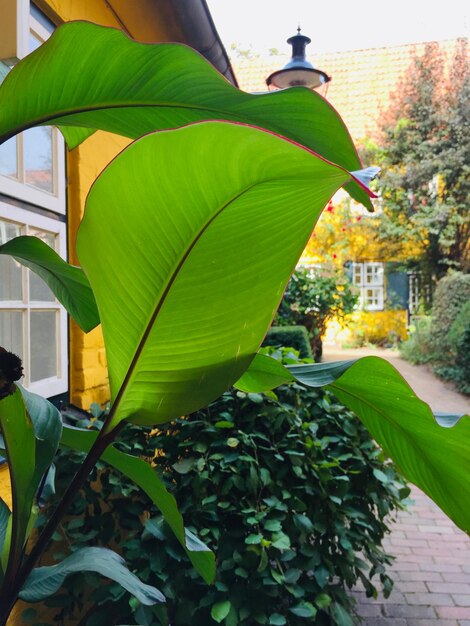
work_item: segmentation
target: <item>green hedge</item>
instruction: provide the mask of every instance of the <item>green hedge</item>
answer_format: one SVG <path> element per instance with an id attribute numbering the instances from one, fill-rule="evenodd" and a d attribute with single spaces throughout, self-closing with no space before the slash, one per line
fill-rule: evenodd
<path id="1" fill-rule="evenodd" d="M 420 320 L 407 340 L 401 344 L 400 349 L 401 355 L 413 364 L 431 363 L 437 375 L 445 379 L 454 382 L 459 390 L 464 393 L 470 394 L 470 274 L 465 274 L 458 272 L 453 272 L 439 281 L 435 291 L 431 317 L 427 317 Z"/>
<path id="2" fill-rule="evenodd" d="M 438 282 L 434 295 L 432 311 L 432 317 L 431 336 L 437 359 L 441 360 L 445 363 L 449 363 L 453 359 L 452 350 L 449 334 L 452 326 L 458 317 L 465 304 L 470 301 L 470 274 L 464 274 L 459 272 L 455 272 L 445 277 Z"/>
<path id="3" fill-rule="evenodd" d="M 288 346 L 294 348 L 299 354 L 300 358 L 304 359 L 306 358 L 313 359 L 313 356 L 310 344 L 308 332 L 305 326 L 297 326 L 274 326 L 270 328 L 263 342 L 262 346 L 286 347 Z"/>
<path id="4" fill-rule="evenodd" d="M 451 326 L 446 339 L 448 344 L 449 353 L 449 357 L 445 363 L 436 365 L 435 369 L 438 374 L 447 380 L 451 380 L 456 383 L 458 389 L 464 393 L 470 394 L 470 299 L 462 308 Z"/>
<path id="5" fill-rule="evenodd" d="M 259 624 L 301 626 L 307 624 L 352 626 L 353 602 L 347 589 L 361 581 L 372 596 L 376 589 L 369 577 L 375 574 L 387 594 L 393 585 L 385 570 L 390 560 L 381 547 L 389 515 L 409 492 L 358 420 L 329 394 L 294 384 L 278 389 L 277 396 L 228 392 L 206 409 L 172 423 L 165 431 L 157 433 L 130 425 L 123 431 L 121 449 L 150 457 L 176 498 L 187 526 L 217 553 L 217 582 L 209 587 L 203 583 L 155 509 L 136 487 L 101 464 L 91 483 L 74 503 L 71 517 L 63 523 L 62 537 L 56 536 L 51 552 L 63 551 L 63 536 L 76 546 L 112 542 L 141 579 L 160 588 L 167 598 L 166 606 L 141 607 L 116 585 L 101 585 L 92 573 L 77 574 L 67 579 L 63 589 L 46 602 L 57 609 L 57 618 L 88 626 L 137 623 L 142 625 L 207 626 L 222 622 L 225 626 L 255 626 Z M 59 493 L 83 459 L 78 454 L 62 453 L 59 464 Z M 82 620 L 85 599 L 93 601 L 86 618 Z M 101 422 L 84 419 L 80 424 L 96 428 Z M 142 519 L 151 516 L 142 532 Z M 291 359 L 292 350 L 282 352 Z"/>

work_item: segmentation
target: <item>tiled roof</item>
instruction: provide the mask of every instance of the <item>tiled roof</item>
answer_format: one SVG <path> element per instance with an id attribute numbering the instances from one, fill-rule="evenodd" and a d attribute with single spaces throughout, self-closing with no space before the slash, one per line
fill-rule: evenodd
<path id="1" fill-rule="evenodd" d="M 419 43 L 385 48 L 377 48 L 319 54 L 309 59 L 314 66 L 324 71 L 332 77 L 326 96 L 329 101 L 338 111 L 343 118 L 354 140 L 376 135 L 378 120 L 381 112 L 387 109 L 391 93 L 400 79 L 405 76 L 415 52 L 419 55 L 423 53 L 426 43 Z M 232 59 L 231 62 L 241 89 L 250 92 L 267 91 L 265 79 L 271 73 L 283 67 L 288 61 L 289 57 L 280 55 L 261 59 Z M 451 59 L 456 46 L 456 40 L 438 42 L 448 62 Z"/>

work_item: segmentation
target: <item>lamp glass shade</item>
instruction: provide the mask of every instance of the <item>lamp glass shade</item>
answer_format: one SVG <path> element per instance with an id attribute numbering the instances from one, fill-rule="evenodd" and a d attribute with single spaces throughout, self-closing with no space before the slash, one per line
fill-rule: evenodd
<path id="1" fill-rule="evenodd" d="M 311 89 L 316 89 L 330 80 L 330 78 L 323 72 L 315 69 L 311 69 L 303 67 L 291 67 L 291 68 L 280 70 L 270 75 L 267 80 L 267 85 L 278 89 L 282 89 L 295 86 L 305 86 Z"/>

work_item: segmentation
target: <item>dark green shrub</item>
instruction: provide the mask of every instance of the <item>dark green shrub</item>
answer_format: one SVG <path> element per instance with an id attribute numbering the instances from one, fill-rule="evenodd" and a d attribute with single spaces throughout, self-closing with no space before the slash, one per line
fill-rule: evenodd
<path id="1" fill-rule="evenodd" d="M 411 363 L 416 364 L 422 364 L 432 362 L 434 351 L 431 334 L 431 328 L 432 318 L 429 316 L 420 316 L 411 326 L 408 339 L 399 344 L 399 349 L 401 356 Z"/>
<path id="2" fill-rule="evenodd" d="M 263 342 L 263 346 L 273 346 L 277 347 L 290 346 L 298 352 L 301 359 L 313 359 L 313 356 L 309 340 L 309 336 L 307 330 L 304 326 L 272 326 L 268 332 Z"/>
<path id="3" fill-rule="evenodd" d="M 228 392 L 206 409 L 172 423 L 165 432 L 152 433 L 130 425 L 123 431 L 121 447 L 153 458 L 155 447 L 160 451 L 152 460 L 174 494 L 189 528 L 217 552 L 218 576 L 215 585 L 208 587 L 202 582 L 150 503 L 125 479 L 100 466 L 99 483 L 86 487 L 82 498 L 74 502 L 73 515 L 63 526 L 64 534 L 77 548 L 89 542 L 113 542 L 143 580 L 157 585 L 167 597 L 167 609 L 139 607 L 115 585 L 97 587 L 93 575 L 77 575 L 66 582 L 66 589 L 50 600 L 61 616 L 77 619 L 85 584 L 91 585 L 86 594 L 95 604 L 81 625 L 137 623 L 206 626 L 222 621 L 225 625 L 287 624 L 291 626 L 351 624 L 352 601 L 346 589 L 361 580 L 370 595 L 377 593 L 368 576 L 377 574 L 387 593 L 392 584 L 384 569 L 390 560 L 380 547 L 387 528 L 385 519 L 408 493 L 390 464 L 384 464 L 381 453 L 359 421 L 328 393 L 292 385 L 278 389 L 277 396 Z M 68 481 L 81 456 L 73 454 L 61 457 L 61 481 Z M 150 518 L 143 534 L 140 520 L 149 511 Z"/>
<path id="4" fill-rule="evenodd" d="M 327 323 L 330 319 L 337 318 L 342 320 L 346 314 L 351 313 L 358 300 L 358 296 L 347 275 L 339 269 L 329 265 L 324 265 L 317 268 L 310 268 L 300 267 L 295 270 L 288 285 L 274 321 L 274 325 L 303 325 L 307 330 L 312 352 L 316 361 L 320 360 L 322 353 L 322 343 L 321 339 L 325 332 Z"/>
<path id="5" fill-rule="evenodd" d="M 450 365 L 453 359 L 452 350 L 449 335 L 452 325 L 456 320 L 465 304 L 470 300 L 470 274 L 464 274 L 459 272 L 455 272 L 447 276 L 439 281 L 435 290 L 432 311 L 432 319 L 431 336 L 437 360 L 441 361 L 446 365 Z"/>
<path id="6" fill-rule="evenodd" d="M 464 393 L 470 394 L 470 299 L 462 308 L 459 314 L 453 323 L 448 334 L 448 341 L 451 359 L 447 365 L 436 366 L 437 373 L 446 379 L 451 380 L 456 383 L 458 389 Z"/>

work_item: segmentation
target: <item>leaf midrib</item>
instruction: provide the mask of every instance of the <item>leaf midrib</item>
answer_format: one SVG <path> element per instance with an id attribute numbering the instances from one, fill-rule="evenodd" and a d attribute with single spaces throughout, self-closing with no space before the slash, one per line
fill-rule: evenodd
<path id="1" fill-rule="evenodd" d="M 166 286 L 161 295 L 147 324 L 127 372 L 111 409 L 108 423 L 110 427 L 114 426 L 114 416 L 119 412 L 119 405 L 131 380 L 139 359 L 145 347 L 149 335 L 156 322 L 158 316 L 165 303 L 169 293 L 185 263 L 199 241 L 212 224 L 223 212 L 227 208 L 243 195 L 261 183 L 257 182 L 250 185 L 242 190 L 221 206 L 199 230 L 182 256 L 168 281 Z M 270 181 L 263 181 L 265 183 Z"/>
<path id="2" fill-rule="evenodd" d="M 66 109 L 53 115 L 48 115 L 37 118 L 25 124 L 17 126 L 14 131 L 3 134 L 0 138 L 0 145 L 7 141 L 16 135 L 35 126 L 48 124 L 59 118 L 66 118 L 70 116 L 99 111 L 105 111 L 109 109 L 148 108 L 166 108 L 190 110 L 194 110 L 203 112 L 208 111 L 220 115 L 222 120 L 226 119 L 227 113 L 234 119 L 229 121 L 237 120 L 242 123 L 247 123 L 245 118 L 241 114 L 237 114 L 208 106 L 186 105 L 182 103 L 171 103 L 167 102 L 161 103 L 137 102 L 139 103 L 128 103 L 102 104 L 94 106 L 88 106 L 75 109 Z M 90 128 L 90 125 L 81 126 L 77 124 L 71 126 L 79 128 Z M 95 131 L 100 128 L 94 128 Z M 201 119 L 202 122 L 207 120 Z M 276 129 L 276 126 L 271 127 Z"/>

